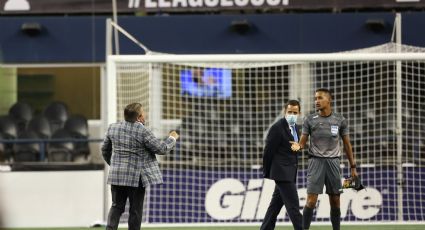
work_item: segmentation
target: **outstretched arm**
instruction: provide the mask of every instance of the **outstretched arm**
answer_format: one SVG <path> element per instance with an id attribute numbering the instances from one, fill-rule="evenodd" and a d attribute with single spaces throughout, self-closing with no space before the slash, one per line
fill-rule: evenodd
<path id="1" fill-rule="evenodd" d="M 304 134 L 303 133 L 299 142 L 300 147 L 303 148 L 304 148 L 306 143 L 308 139 L 308 135 Z"/>
<path id="2" fill-rule="evenodd" d="M 149 130 L 147 128 L 144 133 L 144 143 L 147 148 L 153 153 L 155 154 L 162 155 L 166 154 L 171 151 L 174 147 L 176 143 L 177 138 L 179 137 L 177 133 L 174 131 L 170 132 L 169 136 L 166 140 L 162 141 L 161 139 L 155 137 L 153 133 Z"/>

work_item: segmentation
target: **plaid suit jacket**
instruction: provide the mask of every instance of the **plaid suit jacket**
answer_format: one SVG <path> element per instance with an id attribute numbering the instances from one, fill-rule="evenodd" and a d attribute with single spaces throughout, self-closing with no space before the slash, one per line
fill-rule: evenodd
<path id="1" fill-rule="evenodd" d="M 175 140 L 170 137 L 163 141 L 155 137 L 151 131 L 146 128 L 143 124 L 137 122 L 133 123 L 124 121 L 116 123 L 110 125 L 107 132 L 101 149 L 103 158 L 110 167 L 107 183 L 113 185 L 139 187 L 139 180 L 141 179 L 144 187 L 151 185 L 164 183 L 155 154 L 165 154 L 171 151 L 175 145 Z"/>

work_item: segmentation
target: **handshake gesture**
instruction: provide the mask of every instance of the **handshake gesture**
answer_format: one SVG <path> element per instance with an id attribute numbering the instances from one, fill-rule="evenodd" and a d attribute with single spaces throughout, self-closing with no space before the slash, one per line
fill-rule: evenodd
<path id="1" fill-rule="evenodd" d="M 300 147 L 299 143 L 292 141 L 290 141 L 292 151 L 293 151 L 297 152 L 301 150 L 301 145 Z"/>
<path id="2" fill-rule="evenodd" d="M 169 136 L 173 137 L 177 140 L 179 138 L 179 134 L 175 131 L 171 131 L 169 134 Z"/>

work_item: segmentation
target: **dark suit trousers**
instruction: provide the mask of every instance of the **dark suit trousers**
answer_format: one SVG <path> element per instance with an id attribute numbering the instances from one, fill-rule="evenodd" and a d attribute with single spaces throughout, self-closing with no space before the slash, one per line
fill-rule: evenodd
<path id="1" fill-rule="evenodd" d="M 263 230 L 273 230 L 275 227 L 278 215 L 282 208 L 284 204 L 288 214 L 292 222 L 293 226 L 295 230 L 302 230 L 302 216 L 300 210 L 299 199 L 295 183 L 291 182 L 275 181 L 276 184 L 272 199 L 269 206 L 260 229 Z"/>
<path id="2" fill-rule="evenodd" d="M 129 199 L 130 209 L 129 208 L 128 230 L 140 230 L 141 223 L 142 219 L 142 213 L 145 191 L 145 190 L 140 181 L 139 187 L 135 187 L 121 186 L 111 185 L 112 205 L 109 212 L 107 223 L 106 230 L 116 230 L 118 227 L 120 218 L 125 209 L 127 198 Z"/>

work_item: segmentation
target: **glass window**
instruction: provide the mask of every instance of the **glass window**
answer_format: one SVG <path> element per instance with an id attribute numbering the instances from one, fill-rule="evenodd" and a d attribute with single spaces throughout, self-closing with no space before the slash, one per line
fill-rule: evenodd
<path id="1" fill-rule="evenodd" d="M 30 104 L 33 108 L 36 114 L 40 114 L 48 104 L 53 101 L 63 101 L 68 107 L 70 114 L 78 114 L 83 115 L 88 119 L 100 119 L 100 67 L 58 67 L 56 68 L 18 68 L 17 73 L 17 100 L 23 102 Z"/>

